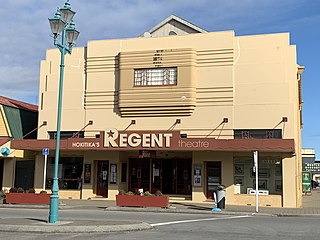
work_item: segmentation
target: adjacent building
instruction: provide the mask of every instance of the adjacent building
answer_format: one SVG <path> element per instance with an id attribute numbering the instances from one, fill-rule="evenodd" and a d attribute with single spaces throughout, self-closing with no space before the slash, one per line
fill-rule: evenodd
<path id="1" fill-rule="evenodd" d="M 37 139 L 38 110 L 36 105 L 34 105 L 19 101 L 2 96 L 0 96 L 0 189 L 4 188 L 9 189 L 12 187 L 21 187 L 27 190 L 28 189 L 34 187 L 34 182 L 35 162 L 33 152 L 11 148 L 10 144 L 13 139 Z"/>
<path id="2" fill-rule="evenodd" d="M 171 16 L 137 38 L 88 41 L 86 47 L 75 48 L 70 56 L 66 56 L 63 95 L 59 173 L 60 198 L 88 199 L 97 197 L 114 200 L 119 190 L 132 191 L 139 189 L 152 192 L 159 190 L 166 194 L 195 202 L 204 202 L 211 198 L 219 183 L 226 186 L 226 204 L 255 205 L 254 193 L 255 179 L 253 168 L 253 151 L 258 151 L 259 161 L 259 188 L 261 193 L 259 202 L 261 206 L 288 207 L 301 207 L 301 134 L 302 120 L 301 75 L 304 68 L 297 64 L 296 46 L 290 44 L 290 33 L 238 36 L 232 31 L 209 32 L 176 16 Z M 39 122 L 47 121 L 47 125 L 38 130 L 37 140 L 12 140 L 12 147 L 32 151 L 34 155 L 35 170 L 34 187 L 42 188 L 44 157 L 41 152 L 43 148 L 49 148 L 46 185 L 49 189 L 52 184 L 56 130 L 57 96 L 59 77 L 60 53 L 58 49 L 47 49 L 46 59 L 41 62 L 39 101 Z"/>
<path id="3" fill-rule="evenodd" d="M 309 188 L 305 189 L 302 190 L 305 192 L 310 192 L 312 188 L 318 188 L 320 184 L 320 162 L 316 160 L 315 150 L 312 148 L 303 148 L 302 151 L 302 170 L 310 179 L 311 180 L 310 185 L 310 190 Z M 305 183 L 303 183 L 303 186 L 307 184 Z"/>

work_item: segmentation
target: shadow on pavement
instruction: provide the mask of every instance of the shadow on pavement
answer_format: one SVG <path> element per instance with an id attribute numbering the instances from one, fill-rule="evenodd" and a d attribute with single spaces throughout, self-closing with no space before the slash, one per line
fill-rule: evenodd
<path id="1" fill-rule="evenodd" d="M 198 206 L 191 204 L 181 203 L 177 202 L 173 202 L 170 204 L 176 205 L 183 206 L 187 208 L 187 209 L 200 210 L 210 210 L 213 208 L 211 207 Z"/>

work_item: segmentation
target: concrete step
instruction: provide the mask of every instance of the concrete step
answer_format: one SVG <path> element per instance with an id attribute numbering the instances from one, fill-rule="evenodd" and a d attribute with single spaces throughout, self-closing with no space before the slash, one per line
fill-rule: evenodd
<path id="1" fill-rule="evenodd" d="M 169 196 L 169 200 L 172 201 L 188 201 L 192 200 L 192 196 L 190 195 L 167 195 Z"/>

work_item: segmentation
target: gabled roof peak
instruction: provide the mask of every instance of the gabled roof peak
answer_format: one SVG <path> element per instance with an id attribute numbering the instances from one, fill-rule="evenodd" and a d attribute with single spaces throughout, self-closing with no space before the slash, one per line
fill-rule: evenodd
<path id="1" fill-rule="evenodd" d="M 177 22 L 181 25 L 191 30 L 195 33 L 205 33 L 209 32 L 205 30 L 204 29 L 197 26 L 173 14 L 171 15 L 156 25 L 147 31 L 146 33 L 148 33 L 151 35 L 156 31 L 165 25 L 173 21 Z M 143 36 L 144 36 L 144 34 L 140 35 Z"/>

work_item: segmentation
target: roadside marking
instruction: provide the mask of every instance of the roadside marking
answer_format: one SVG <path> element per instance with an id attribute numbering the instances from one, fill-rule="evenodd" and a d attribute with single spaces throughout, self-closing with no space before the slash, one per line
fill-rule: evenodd
<path id="1" fill-rule="evenodd" d="M 251 217 L 249 215 L 245 215 L 243 216 L 235 216 L 220 218 L 207 218 L 201 219 L 185 220 L 177 221 L 167 222 L 159 223 L 149 224 L 152 226 L 159 226 L 175 224 L 186 223 L 194 222 L 207 221 L 223 220 L 228 219 L 235 219 Z"/>

